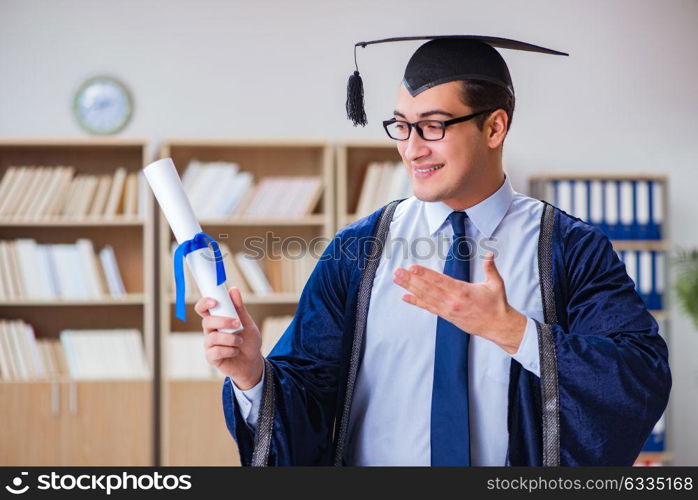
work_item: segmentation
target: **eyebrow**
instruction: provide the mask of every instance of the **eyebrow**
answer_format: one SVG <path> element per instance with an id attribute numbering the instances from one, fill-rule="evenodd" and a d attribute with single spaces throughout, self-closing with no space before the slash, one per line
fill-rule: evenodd
<path id="1" fill-rule="evenodd" d="M 435 109 L 436 110 L 432 110 L 424 112 L 419 114 L 419 117 L 422 118 L 433 115 L 437 114 L 442 115 L 449 117 L 455 116 L 451 113 L 447 112 L 443 110 Z M 394 110 L 394 115 L 399 117 L 406 118 L 404 114 L 397 110 Z"/>

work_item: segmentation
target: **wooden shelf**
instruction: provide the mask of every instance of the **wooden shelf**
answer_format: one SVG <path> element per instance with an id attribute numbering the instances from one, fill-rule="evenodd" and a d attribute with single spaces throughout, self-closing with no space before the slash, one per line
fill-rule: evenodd
<path id="1" fill-rule="evenodd" d="M 390 161 L 399 162 L 401 159 L 394 142 L 380 141 L 353 141 L 341 143 L 336 150 L 336 163 L 337 167 L 336 182 L 336 196 L 337 200 L 336 211 L 337 230 L 357 220 L 356 210 L 362 186 L 369 164 L 375 161 Z"/>
<path id="2" fill-rule="evenodd" d="M 321 214 L 317 214 L 296 218 L 280 218 L 258 217 L 241 217 L 226 219 L 203 219 L 199 221 L 202 226 L 259 226 L 263 227 L 276 226 L 322 226 L 328 223 L 326 215 Z"/>
<path id="3" fill-rule="evenodd" d="M 83 306 L 142 305 L 146 303 L 146 298 L 144 294 L 128 294 L 123 297 L 111 297 L 95 300 L 96 299 L 76 300 L 53 299 L 49 300 L 26 300 L 8 301 L 0 302 L 0 307 L 30 307 L 78 306 L 83 307 Z"/>
<path id="4" fill-rule="evenodd" d="M 87 218 L 75 219 L 60 217 L 61 218 L 35 219 L 4 219 L 0 218 L 0 227 L 44 227 L 48 226 L 75 227 L 83 227 L 124 226 L 130 226 L 139 227 L 145 225 L 145 221 L 138 218 L 111 218 L 107 219 L 93 218 Z"/>
<path id="5" fill-rule="evenodd" d="M 0 319 L 22 319 L 32 325 L 38 338 L 57 339 L 61 331 L 68 329 L 104 329 L 127 328 L 140 330 L 151 377 L 145 378 L 72 380 L 67 377 L 48 380 L 6 381 L 0 383 L 1 416 L 3 423 L 0 433 L 0 462 L 4 465 L 155 465 L 155 328 L 155 230 L 154 201 L 150 191 L 145 191 L 142 215 L 106 217 L 5 217 L 0 220 L 0 240 L 31 238 L 42 244 L 74 243 L 78 238 L 90 238 L 96 250 L 110 244 L 115 252 L 127 296 L 81 300 L 46 300 L 20 299 L 0 303 Z M 144 139 L 104 138 L 64 139 L 6 139 L 0 139 L 0 178 L 11 166 L 72 166 L 76 174 L 103 175 L 122 167 L 129 173 L 138 173 L 147 162 L 147 143 Z"/>
<path id="6" fill-rule="evenodd" d="M 664 251 L 669 250 L 670 246 L 668 241 L 664 240 L 611 240 L 612 245 L 616 251 Z"/>

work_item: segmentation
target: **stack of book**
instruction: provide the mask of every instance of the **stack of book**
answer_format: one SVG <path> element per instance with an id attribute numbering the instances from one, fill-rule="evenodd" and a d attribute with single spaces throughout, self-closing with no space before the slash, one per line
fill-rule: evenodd
<path id="1" fill-rule="evenodd" d="M 262 338 L 262 345 L 261 349 L 262 355 L 266 357 L 276 344 L 291 323 L 294 317 L 293 315 L 285 315 L 283 316 L 268 316 L 264 319 L 261 330 Z"/>
<path id="2" fill-rule="evenodd" d="M 585 180 L 581 179 L 569 180 L 546 180 L 537 195 L 566 212 L 598 227 L 606 233 L 610 239 L 654 240 L 662 238 L 662 225 L 664 217 L 664 182 L 659 180 Z"/>
<path id="3" fill-rule="evenodd" d="M 249 203 L 241 215 L 247 217 L 302 217 L 312 214 L 322 194 L 322 182 L 320 176 L 278 176 L 276 177 L 266 177 L 260 181 Z"/>
<path id="4" fill-rule="evenodd" d="M 98 379 L 148 379 L 151 375 L 143 347 L 141 333 L 135 329 L 106 329 L 104 330 L 64 330 L 60 332 L 60 340 L 63 348 L 70 377 L 77 380 Z"/>
<path id="5" fill-rule="evenodd" d="M 172 332 L 168 340 L 169 347 L 168 354 L 168 372 L 171 379 L 204 379 L 219 378 L 223 375 L 217 369 L 207 362 L 204 351 L 204 339 L 202 330 L 197 332 Z"/>
<path id="6" fill-rule="evenodd" d="M 323 192 L 321 178 L 317 176 L 280 176 L 264 177 L 256 184 L 252 173 L 240 170 L 236 163 L 222 162 L 202 162 L 193 159 L 188 165 L 182 177 L 182 183 L 195 213 L 199 219 L 241 217 L 300 217 L 312 214 Z"/>
<path id="7" fill-rule="evenodd" d="M 126 292 L 112 247 L 107 245 L 96 255 L 90 239 L 78 239 L 75 244 L 39 244 L 33 239 L 0 240 L 0 301 L 33 300 L 85 300 L 124 296 Z"/>
<path id="8" fill-rule="evenodd" d="M 124 167 L 117 168 L 113 174 L 97 175 L 75 174 L 75 169 L 69 166 L 37 167 L 9 167 L 0 182 L 0 218 L 11 219 L 25 219 L 33 221 L 44 219 L 54 220 L 58 218 L 75 219 L 107 219 L 119 216 L 135 217 L 144 215 L 144 208 L 142 192 L 145 187 L 142 176 L 134 172 L 128 173 Z"/>
<path id="9" fill-rule="evenodd" d="M 310 252 L 285 258 L 275 257 L 268 257 L 257 259 L 243 252 L 232 253 L 226 243 L 219 243 L 227 278 L 226 282 L 228 287 L 235 286 L 244 294 L 250 293 L 261 296 L 276 293 L 300 293 L 316 264 L 316 260 Z M 200 294 L 189 268 L 185 265 L 186 300 L 198 300 Z M 173 270 L 169 273 L 170 279 L 170 290 L 173 295 L 175 291 L 174 274 Z M 172 241 L 170 256 L 171 263 L 177 243 Z M 213 253 L 208 249 L 210 260 L 214 259 Z"/>
<path id="10" fill-rule="evenodd" d="M 636 250 L 623 250 L 617 252 L 620 258 L 625 263 L 627 273 L 633 280 L 636 286 L 637 291 L 644 301 L 648 309 L 653 310 L 659 310 L 663 309 L 664 274 L 664 261 L 665 257 L 664 252 L 644 250 L 640 251 Z"/>
<path id="11" fill-rule="evenodd" d="M 150 374 L 143 349 L 140 332 L 132 329 L 116 330 L 65 330 L 60 332 L 60 339 L 37 339 L 33 327 L 22 320 L 0 320 L 0 380 L 13 381 L 70 377 L 74 379 L 135 378 L 148 378 Z"/>
<path id="12" fill-rule="evenodd" d="M 409 176 L 403 162 L 372 162 L 368 166 L 361 189 L 355 213 L 356 217 L 363 217 L 391 201 L 408 197 L 412 195 L 412 190 Z"/>

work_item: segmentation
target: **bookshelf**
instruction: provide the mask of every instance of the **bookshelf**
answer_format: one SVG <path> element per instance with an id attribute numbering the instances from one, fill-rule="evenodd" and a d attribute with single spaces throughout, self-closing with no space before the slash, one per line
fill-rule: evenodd
<path id="1" fill-rule="evenodd" d="M 332 146 L 323 142 L 285 142 L 172 139 L 162 143 L 160 157 L 172 157 L 181 177 L 190 161 L 209 162 L 225 161 L 237 163 L 241 172 L 251 172 L 255 182 L 274 176 L 320 176 L 322 185 L 322 193 L 311 214 L 299 217 L 255 217 L 237 216 L 200 219 L 202 230 L 221 243 L 225 243 L 233 254 L 244 249 L 244 240 L 249 237 L 266 238 L 271 236 L 282 241 L 293 238 L 308 242 L 323 239 L 328 242 L 335 233 L 335 203 Z M 162 465 L 180 466 L 189 465 L 199 466 L 240 464 L 237 450 L 227 431 L 220 404 L 223 376 L 193 379 L 170 377 L 168 362 L 170 336 L 179 332 L 201 332 L 201 320 L 194 310 L 194 298 L 187 299 L 187 322 L 176 319 L 171 279 L 173 273 L 170 252 L 173 236 L 165 218 L 160 213 L 158 234 L 160 318 L 159 327 L 161 369 L 159 373 L 161 390 L 160 407 L 161 442 L 159 448 Z M 295 314 L 299 293 L 287 292 L 262 295 L 243 293 L 243 298 L 250 313 L 261 330 L 265 318 Z M 202 337 L 200 356 L 204 356 Z M 234 285 L 228 275 L 228 286 Z"/>
<path id="2" fill-rule="evenodd" d="M 131 379 L 74 379 L 67 375 L 45 379 L 5 380 L 0 382 L 1 417 L 4 424 L 0 428 L 0 465 L 98 465 L 113 466 L 154 464 L 154 376 Z M 58 339 L 61 331 L 68 329 L 137 329 L 140 333 L 150 374 L 154 373 L 155 352 L 154 319 L 154 224 L 153 201 L 149 192 L 140 192 L 142 207 L 138 215 L 90 216 L 5 216 L 0 218 L 0 240 L 34 239 L 39 245 L 73 243 L 79 238 L 89 239 L 96 249 L 109 245 L 113 248 L 126 292 L 123 296 L 105 296 L 99 299 L 15 299 L 0 301 L 0 320 L 22 319 L 33 326 L 37 339 Z M 73 166 L 75 175 L 113 175 L 120 166 L 128 173 L 138 173 L 146 159 L 146 141 L 137 139 L 2 139 L 0 143 L 0 179 L 12 166 Z M 27 192 L 45 192 L 36 188 Z"/>
<path id="3" fill-rule="evenodd" d="M 336 148 L 336 163 L 337 167 L 336 186 L 336 212 L 337 230 L 358 219 L 355 213 L 369 166 L 373 162 L 400 162 L 401 159 L 394 142 L 376 141 L 355 141 L 340 143 Z M 377 205 L 374 209 L 380 208 Z"/>
<path id="4" fill-rule="evenodd" d="M 668 194 L 668 176 L 639 173 L 616 174 L 606 173 L 554 173 L 537 175 L 530 179 L 530 188 L 533 196 L 547 201 L 571 214 L 601 228 L 609 237 L 614 248 L 624 262 L 648 308 L 660 325 L 660 332 L 668 343 L 669 319 L 666 302 L 668 277 L 668 265 L 664 262 L 671 247 L 667 234 Z M 673 461 L 673 453 L 665 448 L 666 431 L 663 424 L 655 427 L 653 434 L 636 461 L 636 465 L 665 465 Z M 639 256 L 647 257 L 645 266 Z M 653 299 L 653 295 L 660 295 L 660 300 Z M 647 278 L 648 273 L 653 277 L 650 283 Z M 666 411 L 662 421 L 666 421 Z M 663 265 L 658 264 L 660 258 Z"/>

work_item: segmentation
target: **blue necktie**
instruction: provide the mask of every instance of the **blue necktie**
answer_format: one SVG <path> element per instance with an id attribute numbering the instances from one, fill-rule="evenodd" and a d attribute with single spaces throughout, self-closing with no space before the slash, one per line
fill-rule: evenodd
<path id="1" fill-rule="evenodd" d="M 444 319 L 438 316 L 437 325 L 431 416 L 431 465 L 436 466 L 470 466 L 470 445 L 468 399 L 468 347 L 470 335 Z M 452 244 L 448 254 L 443 274 L 465 281 L 470 281 L 469 258 L 469 249 L 465 234 L 465 223 L 468 216 L 463 212 L 453 211 L 448 218 L 452 225 L 454 234 Z"/>

